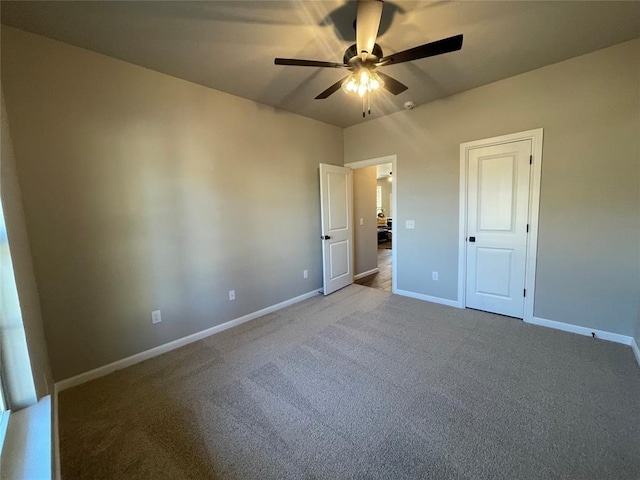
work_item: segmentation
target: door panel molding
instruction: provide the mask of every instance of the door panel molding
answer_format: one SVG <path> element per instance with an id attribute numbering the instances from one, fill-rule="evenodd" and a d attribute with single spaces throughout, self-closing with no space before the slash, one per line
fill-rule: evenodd
<path id="1" fill-rule="evenodd" d="M 321 219 L 321 227 L 323 278 L 323 294 L 327 295 L 333 292 L 353 283 L 353 198 L 352 169 L 341 166 L 320 163 L 319 167 Z"/>
<path id="2" fill-rule="evenodd" d="M 543 135 L 543 128 L 462 143 L 460 147 L 460 192 L 459 215 L 459 244 L 458 267 L 458 290 L 457 307 L 465 308 L 466 303 L 465 292 L 467 259 L 466 254 L 467 219 L 468 181 L 468 159 L 470 150 L 481 147 L 494 146 L 524 140 L 531 140 L 532 150 L 532 162 L 529 193 L 529 211 L 528 215 L 529 233 L 527 241 L 525 275 L 524 321 L 530 322 L 533 318 L 534 310 L 535 287 L 538 234 L 539 206 L 542 159 Z"/>

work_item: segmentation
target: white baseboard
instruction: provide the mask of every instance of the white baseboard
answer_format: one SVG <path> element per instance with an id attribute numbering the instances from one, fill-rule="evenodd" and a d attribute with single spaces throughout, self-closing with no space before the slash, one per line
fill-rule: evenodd
<path id="1" fill-rule="evenodd" d="M 640 367 L 640 349 L 637 343 L 633 337 L 632 338 L 631 346 L 638 364 Z"/>
<path id="2" fill-rule="evenodd" d="M 453 300 L 421 294 L 403 290 L 396 289 L 393 293 L 399 295 L 421 300 L 444 305 L 459 308 L 461 308 L 457 300 Z"/>
<path id="3" fill-rule="evenodd" d="M 550 320 L 538 317 L 534 317 L 530 320 L 524 320 L 528 323 L 551 328 L 587 336 L 592 336 L 592 333 L 595 333 L 596 338 L 610 341 L 627 345 L 632 345 L 633 337 L 623 335 L 576 325 Z"/>
<path id="4" fill-rule="evenodd" d="M 62 391 L 101 377 L 113 372 L 133 365 L 168 352 L 233 327 L 276 311 L 318 295 L 318 291 L 315 290 L 299 296 L 246 315 L 207 329 L 136 354 L 116 361 L 111 363 L 55 383 L 54 388 L 57 392 Z"/>
<path id="5" fill-rule="evenodd" d="M 370 270 L 359 274 L 354 276 L 354 280 L 358 280 L 360 279 L 379 272 L 379 268 L 376 267 L 376 268 Z"/>

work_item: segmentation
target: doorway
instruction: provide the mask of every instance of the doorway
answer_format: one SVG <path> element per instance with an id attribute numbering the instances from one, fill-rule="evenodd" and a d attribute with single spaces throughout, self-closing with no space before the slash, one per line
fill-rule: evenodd
<path id="1" fill-rule="evenodd" d="M 355 250 L 354 261 L 355 283 L 365 286 L 391 292 L 395 292 L 395 248 L 397 241 L 394 218 L 397 218 L 396 204 L 397 188 L 396 155 L 346 164 L 345 166 L 353 169 L 354 179 L 354 217 L 355 231 L 354 240 Z"/>
<path id="2" fill-rule="evenodd" d="M 467 307 L 527 320 L 533 316 L 533 301 L 535 286 L 535 269 L 536 261 L 542 141 L 542 129 L 525 132 L 461 144 L 460 254 L 459 265 L 459 302 L 461 307 Z"/>

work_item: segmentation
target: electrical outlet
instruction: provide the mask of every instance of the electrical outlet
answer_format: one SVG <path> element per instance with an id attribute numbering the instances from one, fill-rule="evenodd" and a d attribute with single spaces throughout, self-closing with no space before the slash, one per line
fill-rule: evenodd
<path id="1" fill-rule="evenodd" d="M 157 311 L 152 311 L 152 324 L 156 324 L 161 322 L 161 311 L 159 310 L 155 310 Z"/>
<path id="2" fill-rule="evenodd" d="M 306 269 L 304 270 L 303 271 L 303 277 L 304 279 L 308 279 L 309 273 L 308 275 L 308 270 Z"/>
<path id="3" fill-rule="evenodd" d="M 229 293 L 229 300 L 231 301 L 235 300 L 236 296 L 235 295 L 235 290 L 230 290 Z"/>
<path id="4" fill-rule="evenodd" d="M 413 229 L 415 228 L 415 224 L 414 220 L 406 220 L 405 227 L 406 225 L 406 229 Z"/>
<path id="5" fill-rule="evenodd" d="M 359 221 L 359 225 L 362 226 L 364 225 L 364 218 L 360 218 Z"/>
<path id="6" fill-rule="evenodd" d="M 439 276 L 438 272 L 433 271 L 432 274 L 432 280 L 437 281 L 439 280 Z"/>

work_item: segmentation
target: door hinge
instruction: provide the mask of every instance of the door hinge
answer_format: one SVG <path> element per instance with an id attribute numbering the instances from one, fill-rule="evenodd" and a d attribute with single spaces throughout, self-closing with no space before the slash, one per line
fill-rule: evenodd
<path id="1" fill-rule="evenodd" d="M 531 165 L 533 161 L 533 157 L 531 154 L 530 156 L 530 165 Z"/>
<path id="2" fill-rule="evenodd" d="M 526 289 L 524 289 L 523 292 L 523 296 L 526 297 Z"/>
<path id="3" fill-rule="evenodd" d="M 526 231 L 528 234 L 529 230 L 529 224 L 527 224 L 526 227 Z"/>

